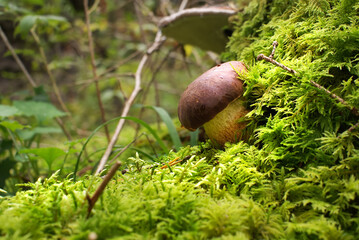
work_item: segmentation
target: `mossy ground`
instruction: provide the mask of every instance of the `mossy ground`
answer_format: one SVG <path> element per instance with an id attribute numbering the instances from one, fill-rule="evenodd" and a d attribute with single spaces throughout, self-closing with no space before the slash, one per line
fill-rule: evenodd
<path id="1" fill-rule="evenodd" d="M 162 164 L 154 165 L 135 157 L 130 159 L 124 167 L 130 170 L 125 174 L 118 173 L 107 187 L 88 219 L 87 214 L 86 190 L 92 194 L 101 181 L 99 177 L 90 177 L 77 181 L 58 179 L 55 175 L 49 179 L 23 186 L 29 190 L 17 192 L 16 196 L 0 199 L 0 235 L 2 239 L 87 239 L 91 233 L 96 234 L 98 239 L 357 239 L 359 232 L 359 129 L 349 129 L 358 122 L 358 116 L 350 109 L 359 107 L 359 12 L 359 2 L 354 0 L 322 0 L 310 1 L 258 0 L 252 2 L 236 19 L 237 26 L 223 58 L 242 60 L 248 65 L 249 71 L 245 78 L 247 106 L 252 110 L 247 117 L 250 122 L 248 129 L 253 135 L 248 143 L 229 144 L 222 150 L 214 149 L 209 142 L 193 147 L 184 147 L 178 153 L 172 152 L 156 160 Z M 280 42 L 274 58 L 285 65 L 296 70 L 299 74 L 293 75 L 269 63 L 256 61 L 256 56 L 261 53 L 270 55 L 273 40 Z M 338 101 L 322 90 L 312 85 L 313 80 L 345 100 L 348 106 Z M 161 168 L 165 162 L 178 158 L 184 160 L 172 167 Z"/>

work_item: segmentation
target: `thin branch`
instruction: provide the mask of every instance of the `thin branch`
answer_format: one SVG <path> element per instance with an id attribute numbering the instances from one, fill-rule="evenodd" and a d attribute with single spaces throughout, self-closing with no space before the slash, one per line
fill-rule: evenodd
<path id="1" fill-rule="evenodd" d="M 57 117 L 55 119 L 58 125 L 59 125 L 63 132 L 66 136 L 68 140 L 72 141 L 72 137 L 71 135 L 66 128 L 61 118 Z"/>
<path id="2" fill-rule="evenodd" d="M 151 79 L 147 85 L 144 89 L 142 96 L 141 102 L 143 105 L 146 99 L 151 85 L 155 82 L 157 74 L 164 64 L 168 61 L 168 57 L 170 56 L 171 52 L 175 50 L 178 46 L 178 45 L 171 49 L 170 49 L 157 67 L 154 71 L 150 71 L 152 72 L 152 76 Z M 143 115 L 145 108 L 141 108 L 138 118 L 141 119 Z M 136 130 L 135 136 L 137 136 L 140 129 L 140 125 L 137 125 Z M 159 106 L 158 101 L 157 103 L 156 101 L 156 106 Z M 156 91 L 156 93 L 156 98 L 158 95 Z M 154 90 L 158 91 L 158 88 Z M 157 99 L 155 100 L 157 101 Z"/>
<path id="3" fill-rule="evenodd" d="M 269 57 L 268 57 L 263 54 L 259 54 L 257 57 L 257 61 L 264 60 L 273 64 L 279 67 L 280 67 L 285 70 L 292 74 L 296 74 L 298 73 L 294 70 L 288 67 L 287 67 L 284 65 Z"/>
<path id="4" fill-rule="evenodd" d="M 99 197 L 102 193 L 106 187 L 109 182 L 115 174 L 118 169 L 122 164 L 120 161 L 116 161 L 107 174 L 104 178 L 102 182 L 95 192 L 91 198 L 87 193 L 87 199 L 89 204 L 88 209 L 88 218 L 90 214 L 90 213 Z M 116 159 L 134 143 L 137 139 L 136 137 L 135 139 L 124 147 L 112 160 L 113 161 Z"/>
<path id="5" fill-rule="evenodd" d="M 260 61 L 260 60 L 264 60 L 273 64 L 285 70 L 294 75 L 298 73 L 294 70 L 280 63 L 273 59 L 274 54 L 275 50 L 278 45 L 278 41 L 274 41 L 272 45 L 273 45 L 273 49 L 271 54 L 270 57 L 265 56 L 264 54 L 260 54 L 257 56 L 257 60 Z M 325 92 L 332 98 L 337 100 L 337 101 L 341 103 L 350 109 L 351 109 L 352 113 L 358 116 L 359 114 L 359 110 L 356 108 L 351 106 L 343 99 L 334 93 L 333 93 L 327 89 L 316 82 L 312 80 L 310 80 L 310 82 L 312 85 Z"/>
<path id="6" fill-rule="evenodd" d="M 181 11 L 185 9 L 188 3 L 188 0 L 182 0 L 181 4 L 178 11 Z"/>
<path id="7" fill-rule="evenodd" d="M 349 128 L 347 131 L 350 133 L 354 131 L 355 129 L 359 127 L 359 122 Z"/>
<path id="8" fill-rule="evenodd" d="M 122 164 L 120 161 L 116 161 L 114 165 L 113 165 L 108 173 L 105 177 L 100 185 L 95 192 L 91 198 L 87 193 L 86 199 L 87 198 L 89 204 L 88 209 L 88 213 L 87 217 L 89 217 L 94 206 L 100 196 L 106 187 L 109 182 L 115 174 L 118 169 Z"/>
<path id="9" fill-rule="evenodd" d="M 141 77 L 142 71 L 151 54 L 155 51 L 158 50 L 165 40 L 166 38 L 162 35 L 161 31 L 158 31 L 154 42 L 151 47 L 150 47 L 142 58 L 138 66 L 137 70 L 135 74 L 135 86 L 129 98 L 125 103 L 121 116 L 126 117 L 134 101 L 141 89 Z M 126 119 L 120 119 L 117 126 L 114 134 L 104 154 L 101 159 L 95 174 L 101 172 L 107 161 L 111 153 L 112 149 L 115 144 L 124 125 Z"/>
<path id="10" fill-rule="evenodd" d="M 133 1 L 135 12 L 138 22 L 140 33 L 141 39 L 142 37 L 142 41 L 147 47 L 148 42 L 146 34 L 143 28 L 143 17 L 141 12 L 139 8 L 139 6 L 143 6 L 144 4 L 138 0 Z"/>
<path id="11" fill-rule="evenodd" d="M 28 80 L 32 87 L 32 88 L 36 88 L 38 86 L 37 85 L 29 73 L 24 65 L 20 59 L 17 55 L 14 49 L 8 40 L 0 25 L 0 35 L 6 46 L 8 48 L 16 62 L 19 66 L 22 71 Z M 71 134 L 68 132 L 63 123 L 61 119 L 62 118 L 56 117 L 55 119 L 58 124 L 68 139 L 68 140 L 72 140 Z"/>
<path id="12" fill-rule="evenodd" d="M 67 112 L 69 115 L 70 113 L 63 101 L 61 94 L 51 70 L 50 70 L 47 58 L 44 50 L 42 46 L 41 47 L 41 42 L 39 37 L 36 33 L 34 28 L 33 27 L 30 31 L 34 39 L 38 46 L 40 53 L 41 56 L 44 63 L 45 68 L 50 80 L 55 94 L 58 102 L 60 105 L 63 111 Z"/>
<path id="13" fill-rule="evenodd" d="M 273 47 L 272 52 L 269 57 L 270 58 L 272 58 L 273 60 L 274 56 L 276 49 L 277 45 L 278 47 L 278 42 L 276 41 L 275 40 L 272 44 Z"/>
<path id="14" fill-rule="evenodd" d="M 33 88 L 37 87 L 37 85 L 29 73 L 16 53 L 14 49 L 8 40 L 7 36 L 5 34 L 0 25 L 0 35 L 4 43 L 11 53 L 16 62 L 22 71 Z"/>
<path id="15" fill-rule="evenodd" d="M 93 78 L 91 79 L 87 79 L 78 81 L 75 83 L 73 83 L 67 84 L 73 86 L 85 85 L 84 88 L 85 88 L 89 85 L 97 81 L 101 81 L 108 80 L 110 78 L 118 78 L 123 77 L 134 78 L 134 74 L 132 73 L 123 73 L 119 74 L 115 73 L 113 74 L 109 74 L 102 77 L 99 77 L 97 80 Z"/>
<path id="16" fill-rule="evenodd" d="M 101 114 L 102 123 L 106 123 L 105 113 L 101 97 L 101 94 L 98 81 L 97 70 L 95 62 L 95 57 L 93 43 L 92 32 L 90 26 L 90 13 L 88 7 L 88 0 L 84 0 L 84 8 L 85 12 L 86 24 L 88 36 L 88 40 L 89 48 L 91 59 L 91 67 L 95 83 L 97 98 Z M 106 124 L 104 127 L 106 135 L 108 142 L 110 142 L 110 137 L 108 127 Z"/>

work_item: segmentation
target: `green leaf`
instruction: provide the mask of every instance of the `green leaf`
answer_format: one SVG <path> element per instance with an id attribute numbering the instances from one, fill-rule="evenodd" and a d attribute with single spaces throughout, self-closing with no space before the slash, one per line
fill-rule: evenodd
<path id="1" fill-rule="evenodd" d="M 25 116 L 34 116 L 38 119 L 37 120 L 41 122 L 47 119 L 51 119 L 57 117 L 65 116 L 67 114 L 66 113 L 59 110 L 54 106 L 51 104 L 46 102 L 30 101 L 14 101 L 14 106 Z"/>
<path id="2" fill-rule="evenodd" d="M 20 19 L 18 26 L 15 29 L 15 35 L 19 34 L 23 37 L 26 37 L 26 33 L 27 35 L 31 29 L 32 28 L 37 24 L 41 24 L 45 25 L 48 24 L 52 26 L 53 27 L 55 27 L 60 24 L 68 24 L 66 18 L 60 16 L 50 15 L 43 15 L 45 16 L 37 15 L 27 15 Z"/>
<path id="3" fill-rule="evenodd" d="M 20 153 L 31 153 L 36 155 L 45 160 L 48 165 L 50 171 L 51 169 L 52 163 L 58 158 L 65 155 L 67 153 L 63 150 L 58 148 L 53 147 L 49 147 L 47 148 L 40 148 L 26 149 L 20 150 Z"/>
<path id="4" fill-rule="evenodd" d="M 60 128 L 52 127 L 36 127 L 30 130 L 25 130 L 19 131 L 19 136 L 24 140 L 28 140 L 35 136 L 37 134 L 43 134 L 58 133 L 62 133 L 62 132 Z"/>
<path id="5" fill-rule="evenodd" d="M 33 15 L 29 15 L 25 16 L 20 20 L 18 25 L 15 29 L 14 35 L 15 33 L 15 35 L 19 34 L 23 37 L 25 37 L 27 33 L 28 34 L 31 29 L 36 23 L 37 19 L 38 21 L 39 16 Z"/>
<path id="6" fill-rule="evenodd" d="M 20 124 L 19 122 L 15 121 L 2 121 L 1 120 L 0 125 L 5 127 L 7 128 L 13 132 L 19 129 L 24 129 L 22 128 L 31 127 L 29 126 Z"/>
<path id="7" fill-rule="evenodd" d="M 0 117 L 8 117 L 16 115 L 20 114 L 19 113 L 18 109 L 15 107 L 7 105 L 0 105 Z"/>
<path id="8" fill-rule="evenodd" d="M 178 151 L 182 146 L 181 140 L 171 118 L 166 110 L 160 107 L 154 106 L 144 106 L 147 108 L 152 109 L 157 112 L 157 113 L 166 125 L 172 141 L 176 150 Z"/>

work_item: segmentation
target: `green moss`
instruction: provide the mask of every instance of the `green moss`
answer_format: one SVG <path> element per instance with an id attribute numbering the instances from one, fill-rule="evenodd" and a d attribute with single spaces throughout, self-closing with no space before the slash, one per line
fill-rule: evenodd
<path id="1" fill-rule="evenodd" d="M 30 190 L 18 192 L 16 196 L 0 199 L 0 239 L 88 239 L 89 234 L 96 233 L 99 239 L 356 239 L 359 233 L 359 172 L 358 129 L 347 130 L 358 122 L 358 117 L 349 109 L 359 107 L 358 56 L 359 52 L 358 1 L 320 0 L 312 1 L 256 0 L 238 15 L 237 26 L 229 44 L 226 56 L 234 56 L 248 65 L 249 70 L 245 78 L 245 96 L 250 110 L 248 131 L 252 131 L 252 137 L 248 143 L 228 144 L 223 150 L 213 149 L 209 141 L 193 147 L 185 147 L 177 152 L 172 152 L 157 159 L 160 164 L 152 165 L 137 157 L 128 159 L 123 167 L 131 171 L 123 175 L 118 173 L 107 186 L 88 219 L 85 193 L 90 185 L 90 195 L 101 181 L 100 177 L 89 177 L 74 183 L 70 180 L 57 179 L 56 175 L 49 179 L 26 185 Z M 269 63 L 256 61 L 256 56 L 261 53 L 270 55 L 273 40 L 280 42 L 275 55 L 276 60 L 300 73 L 293 75 Z M 315 81 L 344 99 L 350 107 L 346 106 L 311 84 L 310 81 Z M 173 166 L 160 168 L 164 163 L 178 158 L 183 161 Z"/>

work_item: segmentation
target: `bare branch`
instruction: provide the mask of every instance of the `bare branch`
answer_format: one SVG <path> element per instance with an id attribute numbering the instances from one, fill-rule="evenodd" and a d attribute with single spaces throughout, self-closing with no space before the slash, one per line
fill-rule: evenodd
<path id="1" fill-rule="evenodd" d="M 142 58 L 138 66 L 137 70 L 135 74 L 135 86 L 130 96 L 126 102 L 124 108 L 122 112 L 121 117 L 127 116 L 130 109 L 134 101 L 141 89 L 141 77 L 142 71 L 151 54 L 158 49 L 162 45 L 166 38 L 162 35 L 161 31 L 158 31 L 154 42 L 151 47 L 147 50 L 145 54 Z M 125 123 L 125 119 L 120 119 L 117 126 L 114 134 L 104 154 L 101 159 L 95 174 L 97 174 L 102 171 L 111 153 L 113 147 L 117 141 L 120 133 Z"/>
<path id="2" fill-rule="evenodd" d="M 30 31 L 34 39 L 38 46 L 40 53 L 41 56 L 44 63 L 45 68 L 50 80 L 55 94 L 58 102 L 63 110 L 64 111 L 70 114 L 70 113 L 65 104 L 62 98 L 61 94 L 51 70 L 50 70 L 47 58 L 44 50 L 42 46 L 41 47 L 41 42 L 39 37 L 35 31 L 35 28 L 32 28 Z"/>
<path id="3" fill-rule="evenodd" d="M 108 173 L 105 177 L 100 185 L 95 192 L 91 198 L 87 193 L 86 199 L 87 198 L 89 204 L 88 209 L 88 213 L 87 217 L 89 217 L 94 206 L 100 196 L 106 187 L 109 182 L 115 174 L 118 169 L 122 164 L 120 161 L 116 161 L 114 165 L 113 165 Z"/>
<path id="4" fill-rule="evenodd" d="M 0 25 L 0 35 L 6 46 L 8 48 L 16 62 L 19 66 L 22 71 L 30 83 L 33 89 L 37 87 L 37 85 L 29 73 L 24 65 L 20 59 L 17 55 L 14 49 L 8 40 Z M 55 119 L 58 124 L 61 128 L 64 133 L 69 140 L 72 140 L 71 134 L 68 132 L 63 123 L 61 119 L 62 118 L 56 117 Z M 47 68 L 47 64 L 45 64 L 46 66 Z"/>
<path id="5" fill-rule="evenodd" d="M 101 97 L 101 94 L 98 81 L 97 70 L 95 62 L 95 57 L 93 43 L 92 32 L 90 26 L 90 13 L 88 7 L 88 0 L 84 0 L 84 8 L 85 12 L 86 24 L 88 36 L 88 40 L 89 48 L 91 59 L 91 65 L 93 76 L 94 77 L 96 90 L 97 98 L 101 114 L 102 123 L 106 123 L 105 113 Z M 104 126 L 106 135 L 108 142 L 110 142 L 110 137 L 107 124 Z"/>
<path id="6" fill-rule="evenodd" d="M 292 74 L 297 74 L 298 72 L 280 63 L 273 59 L 274 54 L 275 50 L 278 45 L 278 41 L 274 41 L 272 45 L 273 45 L 273 49 L 271 54 L 270 57 L 265 56 L 264 54 L 260 54 L 257 56 L 257 60 L 260 61 L 260 60 L 264 60 L 273 64 L 287 71 Z M 350 109 L 351 109 L 352 113 L 358 116 L 359 114 L 359 110 L 356 108 L 351 106 L 343 99 L 334 93 L 333 93 L 327 89 L 316 82 L 312 80 L 310 80 L 310 83 L 314 86 L 321 90 L 326 92 L 329 96 L 341 103 Z"/>
<path id="7" fill-rule="evenodd" d="M 273 45 L 273 49 L 271 54 L 270 54 L 269 58 L 272 58 L 273 60 L 275 52 L 277 45 L 278 47 L 278 43 L 279 42 L 275 41 L 271 44 Z"/>
<path id="8" fill-rule="evenodd" d="M 8 40 L 7 36 L 5 34 L 0 25 L 0 35 L 4 43 L 11 53 L 16 62 L 17 63 L 24 74 L 33 88 L 37 87 L 37 85 L 34 80 L 33 80 L 31 76 L 16 53 L 14 49 Z"/>
<path id="9" fill-rule="evenodd" d="M 179 8 L 179 11 L 184 10 L 186 7 L 188 3 L 188 0 L 182 0 L 181 4 Z"/>
<path id="10" fill-rule="evenodd" d="M 273 64 L 279 67 L 280 67 L 285 70 L 292 74 L 296 74 L 298 73 L 294 70 L 288 67 L 287 67 L 284 65 L 271 58 L 264 55 L 265 54 L 260 54 L 257 56 L 257 60 L 264 60 Z"/>

